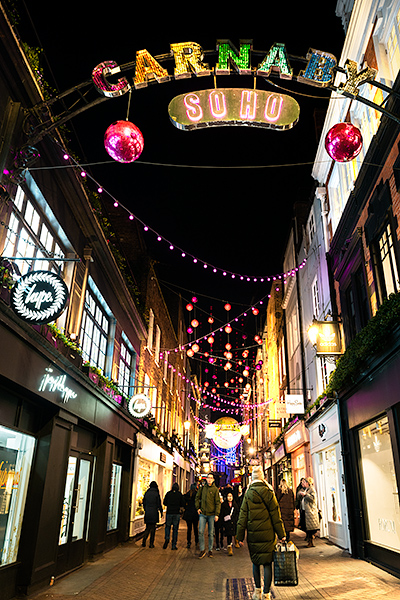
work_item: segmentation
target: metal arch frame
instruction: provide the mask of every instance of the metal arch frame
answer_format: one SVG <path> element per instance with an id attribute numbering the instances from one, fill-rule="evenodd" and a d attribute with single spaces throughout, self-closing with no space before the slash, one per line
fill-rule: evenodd
<path id="1" fill-rule="evenodd" d="M 51 107 L 55 103 L 64 99 L 76 92 L 85 104 L 72 111 L 68 109 L 61 113 L 59 117 L 52 117 L 52 123 L 48 126 L 40 122 L 29 136 L 24 147 L 32 147 L 54 130 L 85 111 L 113 98 L 101 96 L 89 102 L 85 99 L 85 95 L 95 88 L 92 79 L 83 82 L 61 93 L 52 99 L 40 103 L 28 110 L 28 117 L 33 114 L 38 115 L 38 111 Z M 400 125 L 400 117 L 392 113 L 383 106 L 392 95 L 400 99 L 400 94 L 387 86 L 374 80 L 369 80 L 368 83 L 386 92 L 388 96 L 380 106 L 362 96 L 340 91 L 337 86 L 331 84 L 318 89 L 332 91 L 350 99 L 356 100 L 380 112 Z M 175 60 L 171 54 L 164 54 L 153 57 L 159 64 Z M 120 72 L 125 73 L 135 68 L 136 60 L 120 66 Z M 292 62 L 300 62 L 307 64 L 308 60 L 306 58 L 288 54 L 288 59 Z M 219 54 L 216 50 L 207 50 L 203 51 L 204 57 L 212 57 Z M 252 50 L 252 56 L 265 56 L 268 52 Z M 336 65 L 332 70 L 346 75 L 346 70 Z M 279 79 L 279 74 L 272 72 L 266 81 L 271 77 Z M 154 80 L 150 80 L 147 85 L 153 85 L 159 83 Z M 256 76 L 256 68 L 252 68 L 254 80 Z M 298 76 L 293 75 L 291 81 L 297 81 Z M 177 81 L 172 75 L 169 81 Z M 90 86 L 86 93 L 81 92 Z M 129 93 L 137 88 L 131 87 Z M 216 76 L 211 71 L 210 76 Z M 235 74 L 232 70 L 230 74 Z M 78 99 L 73 106 L 80 100 Z"/>

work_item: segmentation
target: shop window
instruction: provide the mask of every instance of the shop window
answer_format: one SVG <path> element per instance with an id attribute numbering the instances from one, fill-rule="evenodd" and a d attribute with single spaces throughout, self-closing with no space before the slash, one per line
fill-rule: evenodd
<path id="1" fill-rule="evenodd" d="M 394 81 L 400 69 L 400 51 L 399 49 L 400 31 L 399 25 L 400 21 L 400 10 L 394 18 L 393 25 L 389 33 L 388 38 L 386 42 L 386 46 L 388 62 L 391 72 L 392 80 Z"/>
<path id="2" fill-rule="evenodd" d="M 34 270 L 52 270 L 58 272 L 60 263 L 52 262 L 48 260 L 42 260 L 29 261 L 28 258 L 49 258 L 54 257 L 65 258 L 65 252 L 61 245 L 61 241 L 54 232 L 50 223 L 46 217 L 43 207 L 37 205 L 19 186 L 14 201 L 13 208 L 8 225 L 5 244 L 2 254 L 8 257 L 26 258 L 28 260 L 17 260 L 17 266 L 22 275 L 26 274 L 30 268 Z M 46 215 L 52 211 L 46 210 Z M 42 204 L 46 203 L 43 198 Z"/>
<path id="3" fill-rule="evenodd" d="M 377 260 L 377 265 L 378 276 L 380 280 L 380 290 L 381 288 L 383 298 L 387 297 L 392 293 L 398 292 L 400 288 L 399 283 L 399 277 L 395 252 L 390 224 L 387 223 L 380 237 L 375 245 L 375 257 Z"/>
<path id="4" fill-rule="evenodd" d="M 103 370 L 105 369 L 105 364 L 107 351 L 110 322 L 109 318 L 100 302 L 91 290 L 87 289 L 86 291 L 84 315 L 82 321 L 81 334 L 83 359 L 93 365 Z"/>
<path id="5" fill-rule="evenodd" d="M 144 514 L 143 503 L 143 497 L 149 486 L 152 479 L 157 481 L 156 472 L 156 465 L 148 461 L 139 458 L 139 464 L 137 478 L 137 485 L 136 506 L 135 515 L 140 516 Z"/>
<path id="6" fill-rule="evenodd" d="M 391 440 L 388 421 L 386 416 L 359 430 L 359 439 L 364 490 L 366 523 L 367 529 L 367 539 L 372 542 L 394 550 L 400 551 L 400 512 L 399 499 Z"/>
<path id="7" fill-rule="evenodd" d="M 107 526 L 107 531 L 117 529 L 118 523 L 118 513 L 119 509 L 120 495 L 122 472 L 122 466 L 117 464 L 113 463 L 112 468 L 110 490 L 109 504 Z"/>
<path id="8" fill-rule="evenodd" d="M 129 397 L 133 395 L 134 372 L 135 364 L 135 353 L 125 340 L 121 340 L 120 350 L 118 386 L 125 395 Z"/>
<path id="9" fill-rule="evenodd" d="M 35 444 L 35 438 L 22 434 L 0 426 L 0 549 L 1 555 L 0 564 L 5 565 L 15 562 L 17 558 L 20 536 L 26 500 L 27 490 Z"/>
<path id="10" fill-rule="evenodd" d="M 318 277 L 315 277 L 315 278 L 311 287 L 313 306 L 313 315 L 317 318 L 318 318 L 320 311 L 320 299 L 318 281 Z"/>

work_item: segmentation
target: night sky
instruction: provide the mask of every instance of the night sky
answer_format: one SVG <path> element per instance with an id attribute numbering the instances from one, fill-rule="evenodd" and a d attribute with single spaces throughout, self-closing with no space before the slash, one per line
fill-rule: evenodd
<path id="1" fill-rule="evenodd" d="M 238 321 L 230 337 L 232 342 L 244 347 L 254 345 L 253 337 L 262 327 L 264 321 L 263 304 L 257 317 L 247 309 L 267 296 L 270 284 L 223 277 L 224 270 L 247 276 L 273 275 L 280 273 L 294 202 L 308 202 L 314 186 L 311 171 L 318 143 L 318 131 L 328 104 L 328 94 L 319 88 L 285 80 L 271 79 L 296 99 L 300 106 L 300 119 L 292 130 L 282 131 L 242 127 L 224 127 L 185 132 L 173 127 L 168 116 L 168 104 L 175 96 L 190 91 L 214 88 L 213 76 L 154 85 L 133 92 L 128 114 L 128 95 L 106 101 L 68 122 L 70 145 L 88 172 L 105 190 L 102 196 L 106 214 L 112 219 L 115 198 L 149 228 L 144 236 L 166 294 L 181 294 L 185 302 L 197 296 L 196 316 L 201 323 L 198 334 L 205 335 L 213 328 L 207 321 L 210 310 L 223 321 L 228 316 L 223 307 L 227 300 L 232 305 L 229 320 L 247 311 L 248 316 Z M 285 43 L 288 55 L 305 57 L 309 47 L 329 52 L 340 58 L 345 33 L 340 20 L 335 14 L 336 1 L 316 2 L 281 5 L 279 9 L 263 8 L 251 13 L 241 6 L 235 10 L 228 4 L 196 4 L 192 10 L 180 4 L 159 5 L 116 1 L 104 6 L 100 3 L 70 1 L 59 11 L 52 2 L 45 0 L 36 5 L 28 4 L 30 15 L 26 13 L 24 2 L 18 3 L 21 20 L 17 28 L 24 42 L 44 48 L 41 60 L 46 79 L 52 87 L 60 92 L 91 78 L 92 69 L 101 62 L 112 60 L 121 65 L 134 61 L 137 50 L 146 49 L 154 56 L 168 53 L 170 43 L 193 41 L 200 44 L 204 50 L 216 50 L 216 39 L 230 39 L 238 49 L 240 39 L 252 39 L 254 51 L 268 51 L 275 42 Z M 129 115 L 129 120 L 139 127 L 144 137 L 144 150 L 139 160 L 131 164 L 120 164 L 110 158 L 104 149 L 103 136 L 110 124 Z M 217 87 L 253 88 L 253 77 L 232 75 L 217 77 Z M 267 82 L 258 76 L 257 89 L 277 91 Z M 203 267 L 204 262 L 219 267 L 216 275 Z M 171 251 L 166 240 L 187 253 L 184 259 L 176 249 Z M 294 75 L 301 69 L 301 63 L 293 61 Z M 65 101 L 67 107 L 77 98 L 71 95 Z M 215 57 L 208 59 L 211 67 L 217 62 Z M 131 70 L 126 76 L 130 82 L 134 74 Z M 158 243 L 154 231 L 164 239 Z M 226 334 L 220 335 L 221 342 L 226 343 Z M 253 58 L 253 67 L 262 61 Z M 168 63 L 167 69 L 172 73 L 172 63 Z M 98 93 L 91 90 L 91 100 Z"/>

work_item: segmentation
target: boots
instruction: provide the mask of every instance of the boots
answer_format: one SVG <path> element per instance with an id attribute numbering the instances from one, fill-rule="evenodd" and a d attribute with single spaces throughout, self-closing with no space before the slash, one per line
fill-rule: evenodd
<path id="1" fill-rule="evenodd" d="M 261 600 L 261 588 L 255 588 L 253 593 L 252 600 Z"/>
<path id="2" fill-rule="evenodd" d="M 314 547 L 315 547 L 315 545 L 313 541 L 314 540 L 314 536 L 311 536 L 309 539 L 308 543 L 307 548 Z"/>
<path id="3" fill-rule="evenodd" d="M 270 592 L 266 593 L 263 592 L 262 596 L 262 600 L 271 600 L 271 594 Z"/>
<path id="4" fill-rule="evenodd" d="M 228 556 L 233 556 L 233 552 L 232 545 L 233 544 L 228 545 Z"/>

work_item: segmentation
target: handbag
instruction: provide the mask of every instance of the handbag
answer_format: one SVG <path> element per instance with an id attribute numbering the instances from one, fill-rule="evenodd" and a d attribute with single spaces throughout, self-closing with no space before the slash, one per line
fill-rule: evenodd
<path id="1" fill-rule="evenodd" d="M 298 554 L 298 550 L 294 544 L 291 541 L 288 545 L 287 543 L 282 544 L 278 543 L 273 554 L 274 568 L 274 586 L 298 586 L 298 571 L 297 566 Z"/>

